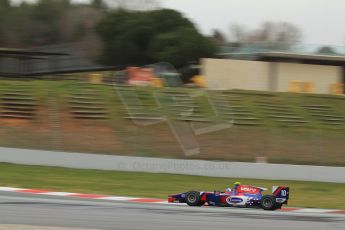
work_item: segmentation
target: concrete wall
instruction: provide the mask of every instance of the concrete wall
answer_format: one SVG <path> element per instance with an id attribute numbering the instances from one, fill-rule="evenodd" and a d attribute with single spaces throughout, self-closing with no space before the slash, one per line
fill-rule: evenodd
<path id="1" fill-rule="evenodd" d="M 299 64 L 293 63 L 279 63 L 277 68 L 278 68 L 277 72 L 278 78 L 276 91 L 284 92 L 288 91 L 290 81 L 296 80 L 301 81 L 312 82 L 313 86 L 313 93 L 321 93 L 325 94 L 330 93 L 330 85 L 336 83 L 341 83 L 341 67 L 320 65 Z"/>
<path id="2" fill-rule="evenodd" d="M 268 90 L 269 63 L 265 62 L 249 61 L 239 60 L 217 59 L 202 59 L 202 75 L 206 78 L 207 84 L 210 88 L 223 89 L 236 89 L 259 90 Z"/>
<path id="3" fill-rule="evenodd" d="M 300 81 L 311 82 L 313 86 L 313 90 L 312 93 L 320 93 L 325 94 L 330 93 L 330 85 L 336 83 L 342 83 L 342 71 L 341 67 L 320 65 L 315 65 L 291 63 L 275 63 L 256 61 L 239 60 L 219 59 L 202 59 L 202 74 L 206 79 L 208 87 L 215 89 L 236 89 L 257 90 L 261 90 L 265 91 L 269 90 L 281 92 L 288 92 L 290 82 L 295 80 Z"/>
<path id="4" fill-rule="evenodd" d="M 193 175 L 216 177 L 243 178 L 270 179 L 307 181 L 317 181 L 345 183 L 345 167 L 334 167 L 318 166 L 296 165 L 278 164 L 256 163 L 232 162 L 193 160 L 172 159 L 137 157 L 117 156 L 94 154 L 72 153 L 9 148 L 4 148 L 0 147 L 0 162 L 5 162 L 18 164 L 52 166 L 86 169 L 111 170 L 139 172 L 162 173 L 167 173 Z"/>

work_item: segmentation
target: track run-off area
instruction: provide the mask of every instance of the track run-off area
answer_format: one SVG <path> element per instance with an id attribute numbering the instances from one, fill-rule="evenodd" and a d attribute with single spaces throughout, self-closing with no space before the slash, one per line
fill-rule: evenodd
<path id="1" fill-rule="evenodd" d="M 289 207 L 276 211 L 266 211 L 259 209 L 225 208 L 202 206 L 204 207 L 191 207 L 184 205 L 168 204 L 166 200 L 147 198 L 120 196 L 110 196 L 95 194 L 85 194 L 70 192 L 67 185 L 65 190 L 53 191 L 42 188 L 38 189 L 29 186 L 26 188 L 0 187 L 0 229 L 30 230 L 96 229 L 163 229 L 167 230 L 174 229 L 212 229 L 231 228 L 264 230 L 275 229 L 339 229 L 343 230 L 345 225 L 345 210 L 299 208 Z M 185 163 L 180 160 L 165 160 L 174 162 L 173 168 L 165 167 L 149 168 L 145 170 L 136 167 L 139 161 L 141 166 L 144 160 L 152 162 L 153 158 L 146 158 L 114 156 L 107 156 L 91 154 L 71 153 L 31 150 L 0 148 L 0 162 L 9 162 L 17 164 L 56 166 L 70 168 L 99 169 L 106 170 L 141 171 L 176 173 L 176 164 Z M 344 174 L 340 172 L 344 168 L 338 167 L 330 167 L 257 164 L 251 163 L 258 172 L 263 166 L 267 172 L 272 171 L 272 167 L 285 167 L 289 171 L 305 177 L 312 178 L 316 181 L 324 181 L 335 174 L 339 177 L 332 177 L 339 183 L 344 182 Z M 231 176 L 244 166 L 230 163 L 232 168 L 220 168 L 216 176 L 224 170 Z M 201 172 L 193 170 L 190 174 L 202 175 L 207 172 Z M 157 159 L 158 165 L 166 166 L 166 162 Z M 299 168 L 308 171 L 303 173 L 298 171 Z M 194 162 L 203 164 L 206 162 L 196 161 Z M 2 186 L 17 186 L 16 184 L 6 185 Z M 185 170 L 177 173 L 185 174 Z M 316 175 L 313 170 L 319 171 Z M 324 169 L 324 174 L 319 172 Z M 261 176 L 266 179 L 266 174 Z M 247 176 L 242 174 L 237 176 Z M 289 174 L 285 173 L 284 177 Z"/>
<path id="2" fill-rule="evenodd" d="M 345 216 L 343 211 L 311 209 L 296 209 L 290 208 L 279 211 L 266 211 L 257 209 L 202 207 L 191 207 L 184 205 L 169 205 L 164 201 L 135 198 L 103 197 L 90 194 L 57 193 L 40 190 L 34 190 L 10 191 L 10 188 L 3 188 L 0 192 L 0 229 L 12 229 L 8 226 L 13 226 L 13 229 L 50 229 L 46 226 L 59 227 L 63 229 L 161 229 L 218 229 L 222 228 L 261 229 L 303 229 L 342 229 L 345 225 Z"/>

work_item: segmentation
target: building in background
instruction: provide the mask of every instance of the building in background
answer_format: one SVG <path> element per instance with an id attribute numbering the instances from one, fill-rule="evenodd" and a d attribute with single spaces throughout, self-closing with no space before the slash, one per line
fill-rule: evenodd
<path id="1" fill-rule="evenodd" d="M 72 43 L 68 44 L 64 44 L 45 46 L 38 47 L 30 49 L 20 49 L 0 48 L 0 77 L 17 77 L 34 76 L 55 74 L 72 73 L 97 71 L 114 70 L 116 67 L 99 65 L 87 56 L 78 43 Z"/>
<path id="2" fill-rule="evenodd" d="M 205 78 L 209 88 L 218 89 L 234 89 L 257 90 L 281 92 L 299 92 L 329 94 L 343 94 L 345 87 L 345 56 L 340 55 L 322 54 L 299 53 L 293 52 L 267 51 L 269 52 L 260 52 L 250 56 L 250 60 L 228 59 L 202 59 L 202 74 Z"/>

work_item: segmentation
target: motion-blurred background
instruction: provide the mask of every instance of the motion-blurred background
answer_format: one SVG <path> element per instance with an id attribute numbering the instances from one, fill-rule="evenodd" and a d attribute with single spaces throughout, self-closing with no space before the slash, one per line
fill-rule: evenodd
<path id="1" fill-rule="evenodd" d="M 345 120 L 344 86 L 345 82 L 345 47 L 336 42 L 320 45 L 303 43 L 304 30 L 294 23 L 267 19 L 250 27 L 241 24 L 255 16 L 255 10 L 248 11 L 251 5 L 261 11 L 265 6 L 247 4 L 243 14 L 242 22 L 221 20 L 213 25 L 213 29 L 206 28 L 200 18 L 192 16 L 199 10 L 208 23 L 218 16 L 206 13 L 207 5 L 213 14 L 212 5 L 199 1 L 189 15 L 188 7 L 180 13 L 181 1 L 142 1 L 104 1 L 100 0 L 84 1 L 56 0 L 21 1 L 0 0 L 0 146 L 40 149 L 173 158 L 191 158 L 236 161 L 345 166 L 345 153 L 343 148 Z M 344 35 L 344 20 L 335 17 L 331 26 Z M 334 1 L 333 9 L 344 7 L 340 1 Z M 303 13 L 295 16 L 303 21 Z M 199 128 L 204 130 L 203 134 L 195 132 Z M 196 150 L 191 154 L 185 154 L 187 150 Z M 167 124 L 167 119 L 174 122 L 172 126 Z M 310 32 L 306 31 L 310 41 Z"/>

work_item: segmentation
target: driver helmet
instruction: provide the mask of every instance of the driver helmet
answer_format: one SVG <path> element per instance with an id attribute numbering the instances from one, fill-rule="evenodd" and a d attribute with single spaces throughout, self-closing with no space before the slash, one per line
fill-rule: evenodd
<path id="1" fill-rule="evenodd" d="M 236 188 L 242 184 L 239 182 L 235 182 L 234 185 L 234 189 L 238 189 Z"/>

